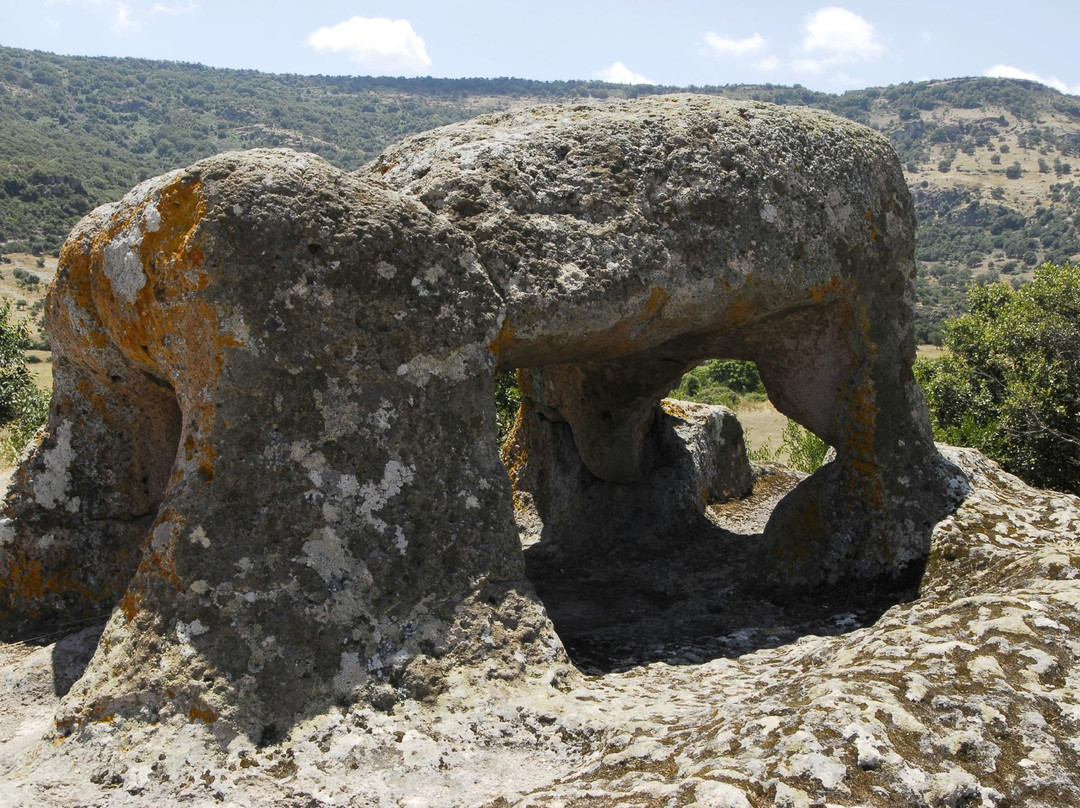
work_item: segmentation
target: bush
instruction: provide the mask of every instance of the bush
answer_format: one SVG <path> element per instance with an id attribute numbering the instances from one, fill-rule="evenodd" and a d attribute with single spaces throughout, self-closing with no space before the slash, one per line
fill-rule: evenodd
<path id="1" fill-rule="evenodd" d="M 747 453 L 751 460 L 769 462 L 781 461 L 786 454 L 788 467 L 810 474 L 817 470 L 822 464 L 829 448 L 827 443 L 804 427 L 788 418 L 782 433 L 780 447 L 773 448 L 769 443 Z"/>
<path id="2" fill-rule="evenodd" d="M 938 359 L 917 361 L 915 373 L 926 394 L 937 440 L 975 448 L 1032 484 L 1080 494 L 1080 269 L 1080 265 L 1044 265 L 1036 270 L 1033 282 L 1014 288 L 1003 283 L 972 287 L 968 291 L 970 313 L 947 324 L 944 342 L 950 353 Z"/>
<path id="3" fill-rule="evenodd" d="M 45 421 L 48 413 L 48 395 L 35 386 L 26 366 L 25 350 L 30 345 L 24 323 L 9 323 L 10 307 L 5 303 L 0 309 L 0 429 L 4 430 L 0 438 L 0 453 L 6 463 L 13 463 L 37 430 Z"/>
<path id="4" fill-rule="evenodd" d="M 516 370 L 499 371 L 495 377 L 496 386 L 495 399 L 497 430 L 500 445 L 505 441 L 514 423 L 521 400 L 521 395 L 518 383 Z"/>
<path id="5" fill-rule="evenodd" d="M 732 407 L 737 404 L 740 397 L 764 397 L 765 391 L 755 364 L 749 361 L 715 359 L 702 364 L 685 374 L 677 387 L 669 393 L 669 397 L 706 404 L 723 405 Z"/>

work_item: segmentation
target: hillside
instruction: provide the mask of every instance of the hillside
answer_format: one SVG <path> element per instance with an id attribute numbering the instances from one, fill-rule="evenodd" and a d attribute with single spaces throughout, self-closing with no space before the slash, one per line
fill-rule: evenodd
<path id="1" fill-rule="evenodd" d="M 542 82 L 513 79 L 411 79 L 278 75 L 136 59 L 70 57 L 0 47 L 0 253 L 55 254 L 74 221 L 97 204 L 116 198 L 143 179 L 224 150 L 280 145 L 315 152 L 341 168 L 355 169 L 402 136 L 489 111 L 530 103 L 626 97 L 681 89 L 825 109 L 879 129 L 893 141 L 905 166 L 920 220 L 919 340 L 934 341 L 942 321 L 963 308 L 965 283 L 1002 278 L 1024 279 L 1039 262 L 1080 258 L 1080 189 L 1073 172 L 1080 174 L 1080 99 L 1026 81 L 978 78 L 913 83 L 831 95 L 794 87 L 748 85 L 686 88 L 613 85 L 590 81 Z"/>

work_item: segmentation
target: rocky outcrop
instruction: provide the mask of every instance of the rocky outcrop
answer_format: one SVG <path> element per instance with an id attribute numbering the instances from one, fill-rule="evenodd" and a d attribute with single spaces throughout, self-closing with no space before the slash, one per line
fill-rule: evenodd
<path id="1" fill-rule="evenodd" d="M 1044 808 L 1080 804 L 1080 648 L 1080 498 L 1029 488 L 972 450 L 944 450 L 966 475 L 963 507 L 937 525 L 921 590 L 868 617 L 846 599 L 816 612 L 780 611 L 763 601 L 708 639 L 683 633 L 683 645 L 626 659 L 620 669 L 575 679 L 558 688 L 490 680 L 478 688 L 453 679 L 446 697 L 433 704 L 400 704 L 390 714 L 360 703 L 300 722 L 281 742 L 263 746 L 213 725 L 174 714 L 155 728 L 123 718 L 86 723 L 65 744 L 40 740 L 56 712 L 55 681 L 70 681 L 74 653 L 92 650 L 93 633 L 34 651 L 0 644 L 0 779 L 6 804 L 41 806 L 181 804 L 371 806 L 509 806 L 684 805 L 768 808 L 775 806 L 1026 806 Z M 667 549 L 639 565 L 650 592 L 682 584 L 687 599 L 647 614 L 622 633 L 629 642 L 655 619 L 677 627 L 714 608 L 716 596 L 738 582 L 740 568 L 715 568 L 714 588 L 694 589 L 678 567 L 682 551 Z M 632 581 L 623 583 L 624 596 L 634 595 Z"/>
<path id="2" fill-rule="evenodd" d="M 901 172 L 889 145 L 871 131 L 823 114 L 680 95 L 601 107 L 550 107 L 477 120 L 407 140 L 364 171 L 346 175 L 314 156 L 276 150 L 221 155 L 140 185 L 121 201 L 88 215 L 66 243 L 50 308 L 57 372 L 48 435 L 19 471 L 0 537 L 0 605 L 6 625 L 30 625 L 113 610 L 94 660 L 70 693 L 57 723 L 63 733 L 117 714 L 153 723 L 179 719 L 224 725 L 266 744 L 334 704 L 358 702 L 389 710 L 398 702 L 437 699 L 455 677 L 566 680 L 566 656 L 527 579 L 494 429 L 493 370 L 522 367 L 535 417 L 521 419 L 518 446 L 545 442 L 540 419 L 565 425 L 557 455 L 615 491 L 658 479 L 670 453 L 687 451 L 661 422 L 659 399 L 686 368 L 710 355 L 756 360 L 775 405 L 836 446 L 836 460 L 801 484 L 778 507 L 767 526 L 753 577 L 782 591 L 899 577 L 927 557 L 931 527 L 959 499 L 947 488 L 954 477 L 933 448 L 923 404 L 910 372 L 913 215 Z M 700 515 L 705 484 L 672 487 Z M 540 480 L 544 458 L 524 453 L 521 480 Z M 654 523 L 641 522 L 634 539 L 655 540 Z"/>
<path id="3" fill-rule="evenodd" d="M 813 476 L 778 508 L 764 537 L 760 575 L 781 586 L 803 588 L 913 573 L 927 554 L 931 525 L 954 504 L 930 437 L 924 402 L 909 370 L 915 354 L 912 329 L 914 218 L 902 172 L 888 144 L 868 129 L 816 112 L 691 96 L 671 96 L 597 107 L 549 107 L 484 117 L 413 137 L 385 152 L 372 167 L 385 182 L 449 220 L 473 239 L 481 262 L 507 309 L 500 340 L 494 345 L 498 367 L 526 367 L 541 411 L 569 425 L 582 462 L 596 478 L 619 484 L 641 479 L 643 447 L 662 398 L 687 368 L 708 357 L 753 359 L 776 407 L 837 448 L 837 460 Z"/>
<path id="4" fill-rule="evenodd" d="M 22 469 L 9 503 L 3 586 L 8 618 L 60 612 L 69 618 L 117 605 L 94 663 L 72 692 L 62 728 L 120 711 L 158 722 L 172 715 L 233 723 L 255 738 L 274 739 L 304 712 L 358 699 L 390 706 L 399 695 L 432 698 L 443 686 L 445 663 L 512 676 L 528 663 L 541 671 L 563 659 L 561 648 L 525 578 L 507 485 L 490 427 L 494 421 L 490 342 L 497 336 L 502 307 L 466 238 L 417 204 L 362 178 L 347 176 L 316 157 L 286 151 L 219 156 L 141 185 L 118 204 L 100 209 L 81 223 L 65 246 L 49 309 L 58 368 L 48 436 Z"/>
<path id="5" fill-rule="evenodd" d="M 618 547 L 624 550 L 633 545 L 660 547 L 683 536 L 708 529 L 707 505 L 748 496 L 753 488 L 753 474 L 747 455 L 742 429 L 732 410 L 722 407 L 665 399 L 643 443 L 641 464 L 645 472 L 640 480 L 617 484 L 595 477 L 577 451 L 570 425 L 557 419 L 557 413 L 536 403 L 532 385 L 525 383 L 525 398 L 502 454 L 514 491 L 515 515 L 522 544 L 528 548 L 540 542 L 537 552 L 556 553 L 562 560 L 569 556 L 600 557 Z"/>

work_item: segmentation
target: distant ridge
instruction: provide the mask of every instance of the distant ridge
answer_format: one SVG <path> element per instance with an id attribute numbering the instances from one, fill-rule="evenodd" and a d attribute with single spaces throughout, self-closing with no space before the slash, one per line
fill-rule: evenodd
<path id="1" fill-rule="evenodd" d="M 630 97 L 682 90 L 824 109 L 878 129 L 892 140 L 906 167 L 920 219 L 919 257 L 925 264 L 920 286 L 920 338 L 931 339 L 942 319 L 962 306 L 964 284 L 976 278 L 1023 277 L 1040 261 L 1080 258 L 1080 193 L 1073 171 L 1080 175 L 1080 99 L 1028 80 L 967 78 L 909 83 L 832 95 L 796 86 L 754 85 L 679 87 L 610 84 L 597 81 L 539 81 L 511 78 L 467 79 L 306 76 L 204 67 L 197 64 L 110 57 L 77 57 L 0 47 L 0 252 L 55 252 L 79 217 L 102 202 L 116 199 L 139 181 L 220 151 L 280 145 L 316 153 L 341 168 L 353 170 L 405 135 L 514 105 Z"/>

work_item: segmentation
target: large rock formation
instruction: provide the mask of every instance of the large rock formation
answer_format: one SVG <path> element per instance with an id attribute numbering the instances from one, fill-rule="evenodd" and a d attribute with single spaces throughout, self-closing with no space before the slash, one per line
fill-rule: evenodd
<path id="1" fill-rule="evenodd" d="M 913 572 L 927 553 L 931 527 L 950 507 L 920 392 L 911 375 L 914 219 L 902 172 L 889 145 L 870 130 L 825 114 L 691 96 L 672 96 L 600 107 L 550 107 L 492 116 L 422 134 L 386 151 L 373 166 L 387 183 L 451 221 L 473 238 L 482 265 L 507 308 L 500 338 L 493 346 L 499 367 L 527 368 L 533 416 L 568 423 L 583 463 L 597 479 L 622 484 L 642 478 L 641 452 L 663 396 L 687 368 L 710 356 L 754 360 L 776 407 L 836 448 L 838 457 L 782 502 L 765 534 L 761 574 L 775 583 L 797 588 Z"/>
<path id="2" fill-rule="evenodd" d="M 777 509 L 765 533 L 760 572 L 792 589 L 897 576 L 926 558 L 932 525 L 953 502 L 912 375 L 911 285 L 914 217 L 901 172 L 887 143 L 867 129 L 823 114 L 681 95 L 604 107 L 551 107 L 474 121 L 410 139 L 364 171 L 346 175 L 313 156 L 277 150 L 221 155 L 143 184 L 81 222 L 65 246 L 50 305 L 57 383 L 46 438 L 18 472 L 0 539 L 0 602 L 8 625 L 114 610 L 93 662 L 69 695 L 58 725 L 65 731 L 113 715 L 223 723 L 270 743 L 302 717 L 357 700 L 390 710 L 396 699 L 434 699 L 458 670 L 485 677 L 558 679 L 565 656 L 526 578 L 494 430 L 493 369 L 524 367 L 532 402 L 518 429 L 537 430 L 539 418 L 565 423 L 584 469 L 611 486 L 638 483 L 656 472 L 641 461 L 663 394 L 687 367 L 710 355 L 754 359 L 776 405 L 836 447 L 838 459 L 801 484 Z"/>

